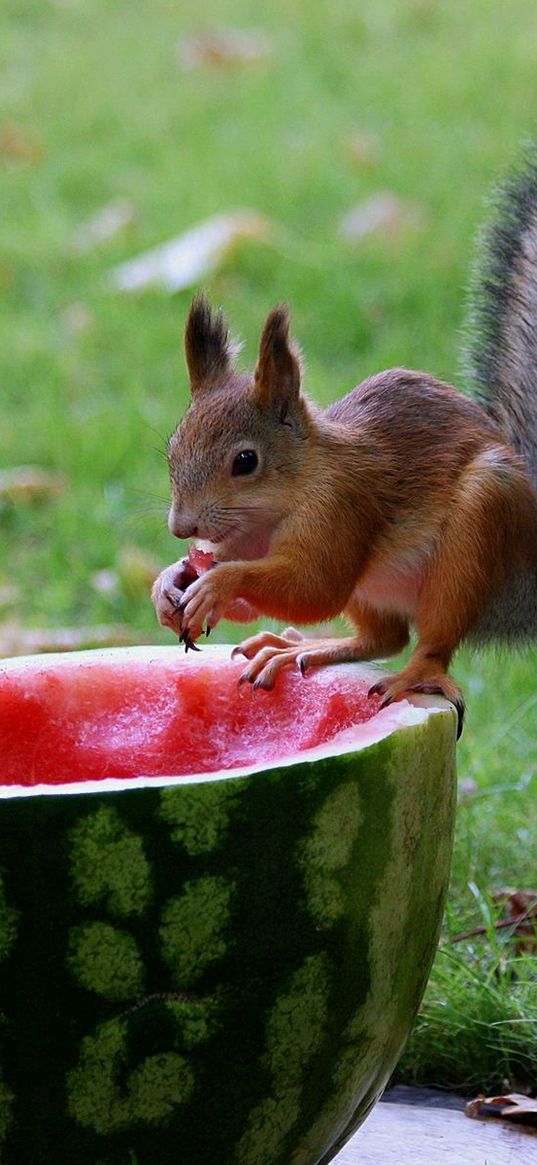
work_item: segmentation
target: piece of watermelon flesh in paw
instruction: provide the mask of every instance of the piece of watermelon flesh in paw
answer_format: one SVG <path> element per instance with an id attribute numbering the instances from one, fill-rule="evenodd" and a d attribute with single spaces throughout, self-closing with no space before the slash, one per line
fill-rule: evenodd
<path id="1" fill-rule="evenodd" d="M 195 572 L 196 577 L 200 577 L 215 565 L 214 555 L 209 552 L 205 552 L 194 544 L 189 547 L 188 556 L 188 561 Z"/>

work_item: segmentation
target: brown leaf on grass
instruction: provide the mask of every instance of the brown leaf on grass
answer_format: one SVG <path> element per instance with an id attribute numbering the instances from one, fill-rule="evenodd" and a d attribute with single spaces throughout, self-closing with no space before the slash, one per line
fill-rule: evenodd
<path id="1" fill-rule="evenodd" d="M 133 544 L 121 546 L 118 552 L 114 566 L 102 569 L 93 573 L 91 577 L 91 585 L 95 591 L 107 598 L 115 598 L 122 593 L 130 599 L 142 598 L 148 595 L 157 576 L 162 569 L 162 564 L 152 555 Z"/>
<path id="2" fill-rule="evenodd" d="M 67 487 L 67 480 L 58 473 L 30 465 L 0 470 L 0 502 L 16 506 L 37 504 L 54 499 L 62 495 Z"/>
<path id="3" fill-rule="evenodd" d="M 183 70 L 188 71 L 200 68 L 233 68 L 260 63 L 273 53 L 273 46 L 265 31 L 259 28 L 245 29 L 236 29 L 217 27 L 186 38 L 179 43 L 179 60 Z"/>
<path id="4" fill-rule="evenodd" d="M 213 274 L 243 240 L 271 241 L 276 229 L 275 225 L 256 211 L 243 210 L 218 215 L 197 224 L 176 238 L 129 261 L 114 268 L 109 277 L 109 284 L 114 289 L 127 292 L 138 292 L 153 287 L 160 287 L 170 292 L 175 292 L 193 286 Z"/>
<path id="5" fill-rule="evenodd" d="M 125 624 L 103 625 L 62 628 L 25 628 L 15 621 L 0 624 L 0 657 L 18 656 L 32 654 L 72 651 L 101 647 L 127 646 L 152 642 L 154 637 L 150 635 L 141 635 Z"/>
<path id="6" fill-rule="evenodd" d="M 77 228 L 71 243 L 71 250 L 77 254 L 83 254 L 113 239 L 120 233 L 133 226 L 136 221 L 136 212 L 132 203 L 126 199 L 118 199 L 103 207 Z"/>
<path id="7" fill-rule="evenodd" d="M 5 291 L 15 282 L 15 267 L 2 259 L 0 259 L 0 291 Z"/>
<path id="8" fill-rule="evenodd" d="M 409 230 L 421 226 L 424 217 L 421 208 L 405 202 L 390 192 L 383 191 L 376 194 L 356 206 L 344 216 L 340 224 L 339 233 L 344 242 L 357 243 L 373 236 L 386 237 L 392 241 L 400 237 Z"/>
<path id="9" fill-rule="evenodd" d="M 506 918 L 506 924 L 513 926 L 513 934 L 516 938 L 516 947 L 517 953 L 537 954 L 537 889 L 504 887 L 494 891 L 492 896 L 495 902 L 502 905 Z"/>
<path id="10" fill-rule="evenodd" d="M 493 900 L 503 905 L 506 918 L 497 919 L 490 925 L 496 930 L 512 928 L 513 936 L 517 939 L 516 946 L 517 953 L 537 954 L 537 890 L 525 889 L 504 888 L 493 891 L 492 896 Z M 479 936 L 483 936 L 488 933 L 489 927 L 482 925 L 469 930 L 458 933 L 450 938 L 449 942 L 453 944 Z"/>
<path id="11" fill-rule="evenodd" d="M 162 569 L 162 565 L 153 555 L 133 544 L 121 546 L 117 556 L 117 570 L 119 583 L 124 593 L 131 598 L 142 597 L 151 591 L 152 585 Z"/>
<path id="12" fill-rule="evenodd" d="M 43 146 L 38 137 L 31 131 L 23 127 L 12 124 L 5 124 L 0 127 L 0 157 L 9 165 L 30 165 L 39 161 L 43 154 Z"/>
<path id="13" fill-rule="evenodd" d="M 14 585 L 0 585 L 0 609 L 4 610 L 17 604 L 22 597 L 22 593 L 19 587 Z"/>
<path id="14" fill-rule="evenodd" d="M 79 301 L 75 301 L 64 308 L 61 313 L 60 319 L 66 331 L 72 335 L 78 335 L 88 330 L 91 326 L 93 322 L 92 314 L 85 304 Z"/>
<path id="15" fill-rule="evenodd" d="M 406 0 L 405 8 L 410 21 L 418 26 L 427 27 L 432 25 L 438 13 L 438 4 L 433 0 Z"/>
<path id="16" fill-rule="evenodd" d="M 90 583 L 94 591 L 105 598 L 114 598 L 118 596 L 120 590 L 119 579 L 117 571 L 112 568 L 104 568 L 97 571 L 93 572 L 90 578 Z"/>
<path id="17" fill-rule="evenodd" d="M 349 160 L 361 169 L 373 169 L 378 165 L 381 153 L 380 141 L 377 136 L 366 131 L 357 129 L 348 134 L 343 140 L 343 148 Z"/>
<path id="18" fill-rule="evenodd" d="M 470 801 L 479 791 L 479 786 L 476 780 L 470 777 L 460 780 L 459 787 L 459 801 L 462 802 Z"/>
<path id="19" fill-rule="evenodd" d="M 495 1118 L 499 1117 L 537 1128 L 537 1099 L 533 1099 L 520 1093 L 509 1093 L 505 1095 L 492 1097 L 478 1096 L 465 1104 L 465 1114 L 472 1119 L 480 1119 L 490 1117 Z"/>

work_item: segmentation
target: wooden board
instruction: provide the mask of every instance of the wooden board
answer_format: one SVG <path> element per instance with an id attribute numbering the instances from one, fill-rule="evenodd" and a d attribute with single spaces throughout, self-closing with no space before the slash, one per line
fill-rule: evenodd
<path id="1" fill-rule="evenodd" d="M 332 1165 L 537 1165 L 537 1138 L 532 1130 L 525 1130 L 496 1119 L 484 1120 L 471 1120 L 461 1112 L 436 1108 L 425 1108 L 393 1103 L 381 1103 L 375 1108 L 362 1127 L 333 1160 Z"/>

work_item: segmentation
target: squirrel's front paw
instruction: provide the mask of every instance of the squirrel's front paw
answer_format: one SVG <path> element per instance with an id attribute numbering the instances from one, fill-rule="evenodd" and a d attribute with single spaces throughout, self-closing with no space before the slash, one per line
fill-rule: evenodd
<path id="1" fill-rule="evenodd" d="M 180 637 L 183 632 L 183 622 L 180 610 L 180 604 L 184 597 L 186 589 L 197 577 L 188 558 L 183 558 L 162 571 L 153 584 L 151 596 L 159 623 L 163 626 L 168 627 Z"/>
<path id="2" fill-rule="evenodd" d="M 188 586 L 179 603 L 179 611 L 182 618 L 183 633 L 187 633 L 192 639 L 198 638 L 205 623 L 207 635 L 223 616 L 225 608 L 230 596 L 222 584 L 222 573 L 216 568 L 199 577 Z"/>

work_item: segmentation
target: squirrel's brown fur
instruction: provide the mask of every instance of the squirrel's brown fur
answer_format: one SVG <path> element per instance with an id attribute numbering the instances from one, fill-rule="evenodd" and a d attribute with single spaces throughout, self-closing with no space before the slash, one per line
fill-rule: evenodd
<path id="1" fill-rule="evenodd" d="M 404 670 L 376 685 L 387 703 L 410 691 L 440 691 L 456 704 L 462 724 L 463 696 L 446 669 L 461 640 L 521 642 L 537 637 L 537 155 L 535 148 L 499 192 L 496 219 L 484 234 L 479 274 L 474 281 L 470 357 L 476 402 L 424 373 L 395 369 L 371 377 L 323 411 L 302 394 L 299 351 L 290 343 L 288 311 L 279 305 L 270 312 L 262 334 L 257 365 L 252 377 L 237 372 L 226 323 L 201 296 L 193 302 L 184 339 L 192 393 L 192 405 L 168 444 L 172 499 L 169 522 L 172 533 L 208 542 L 217 567 L 194 581 L 192 567 L 182 559 L 160 574 L 152 593 L 160 621 L 176 630 L 187 646 L 224 615 L 244 622 L 261 614 L 308 624 L 345 612 L 355 631 L 350 639 L 306 640 L 291 627 L 279 635 L 264 632 L 245 641 L 238 650 L 249 660 L 241 679 L 270 689 L 281 668 L 318 666 L 337 661 L 369 659 L 396 653 L 407 644 L 410 626 L 417 630 L 418 643 Z"/>
<path id="2" fill-rule="evenodd" d="M 407 643 L 410 625 L 416 628 L 419 643 L 405 668 L 377 685 L 387 703 L 409 691 L 441 691 L 463 712 L 461 692 L 446 670 L 462 639 L 524 639 L 537 628 L 537 494 L 526 465 L 508 443 L 499 425 L 480 405 L 426 374 L 397 368 L 371 377 L 323 411 L 300 392 L 300 359 L 288 336 L 288 310 L 274 307 L 265 324 L 253 377 L 236 372 L 222 315 L 213 316 L 203 297 L 192 306 L 186 329 L 186 350 L 192 390 L 192 405 L 168 444 L 172 495 L 170 530 L 179 536 L 193 536 L 212 547 L 218 565 L 182 590 L 178 562 L 157 579 L 153 593 L 159 619 L 192 641 L 221 618 L 266 615 L 306 625 L 344 612 L 356 630 L 351 639 L 305 640 L 291 628 L 280 636 L 261 632 L 239 648 L 249 661 L 242 677 L 257 686 L 271 687 L 283 666 L 306 668 L 336 661 L 370 659 L 396 653 Z M 249 472 L 236 471 L 236 457 L 246 452 L 247 462 L 258 461 Z"/>

